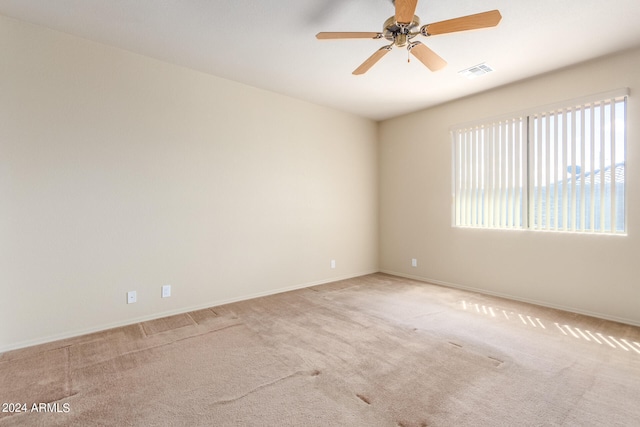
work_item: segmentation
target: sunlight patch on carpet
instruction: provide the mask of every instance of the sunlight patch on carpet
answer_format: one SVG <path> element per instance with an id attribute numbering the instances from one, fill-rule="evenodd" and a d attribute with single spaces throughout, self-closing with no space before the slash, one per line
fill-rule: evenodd
<path id="1" fill-rule="evenodd" d="M 613 349 L 634 353 L 640 356 L 640 344 L 636 342 L 619 337 L 600 332 L 593 332 L 588 329 L 564 323 L 553 322 L 556 331 L 566 337 L 572 337 L 578 340 L 604 346 Z M 547 330 L 545 323 L 550 324 L 552 321 L 533 316 L 482 304 L 470 302 L 466 300 L 462 300 L 460 304 L 463 310 L 472 313 L 485 317 L 494 318 L 504 317 L 507 321 L 518 321 L 524 326 L 543 329 Z M 628 325 L 621 325 L 625 329 Z M 602 322 L 598 318 L 597 322 Z"/>

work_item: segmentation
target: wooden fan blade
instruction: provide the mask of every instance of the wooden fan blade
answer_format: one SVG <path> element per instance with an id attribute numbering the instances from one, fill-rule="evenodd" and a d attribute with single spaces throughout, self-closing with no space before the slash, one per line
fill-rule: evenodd
<path id="1" fill-rule="evenodd" d="M 382 33 L 374 32 L 321 32 L 316 35 L 316 39 L 355 39 L 359 38 L 376 39 L 382 37 Z"/>
<path id="2" fill-rule="evenodd" d="M 447 62 L 421 42 L 413 42 L 409 47 L 409 51 L 428 68 L 432 71 L 437 71 L 441 69 L 447 65 Z"/>
<path id="3" fill-rule="evenodd" d="M 410 24 L 413 20 L 417 6 L 417 0 L 395 0 L 395 19 L 397 23 Z"/>
<path id="4" fill-rule="evenodd" d="M 393 48 L 391 46 L 384 46 L 377 51 L 361 64 L 357 69 L 351 73 L 355 75 L 360 75 L 365 73 Z"/>
<path id="5" fill-rule="evenodd" d="M 422 27 L 421 32 L 425 35 L 436 35 L 455 32 L 471 30 L 497 26 L 502 17 L 498 10 L 489 11 L 481 13 L 428 24 Z"/>

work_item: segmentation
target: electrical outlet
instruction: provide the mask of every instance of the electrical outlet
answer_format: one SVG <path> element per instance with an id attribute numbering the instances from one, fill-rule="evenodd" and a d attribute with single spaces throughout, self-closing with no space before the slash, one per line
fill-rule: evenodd
<path id="1" fill-rule="evenodd" d="M 127 302 L 128 304 L 135 303 L 137 300 L 137 292 L 135 291 L 131 291 L 127 292 Z"/>
<path id="2" fill-rule="evenodd" d="M 331 269 L 335 269 L 336 267 L 336 260 L 331 260 L 330 265 Z"/>
<path id="3" fill-rule="evenodd" d="M 412 257 L 411 263 L 412 267 L 417 267 L 417 259 L 413 258 Z"/>
<path id="4" fill-rule="evenodd" d="M 171 296 L 171 285 L 163 285 L 162 288 L 162 298 L 166 298 Z"/>

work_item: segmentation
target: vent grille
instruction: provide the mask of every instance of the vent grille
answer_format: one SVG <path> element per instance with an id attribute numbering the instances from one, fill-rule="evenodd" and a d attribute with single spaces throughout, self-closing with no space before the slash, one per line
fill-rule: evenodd
<path id="1" fill-rule="evenodd" d="M 485 63 L 482 63 L 460 71 L 457 73 L 469 79 L 473 79 L 475 78 L 494 71 L 492 67 Z"/>

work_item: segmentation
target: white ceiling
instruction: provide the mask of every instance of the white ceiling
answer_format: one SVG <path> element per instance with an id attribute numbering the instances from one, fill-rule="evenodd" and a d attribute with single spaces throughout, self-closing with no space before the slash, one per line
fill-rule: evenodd
<path id="1" fill-rule="evenodd" d="M 395 12 L 391 0 L 0 0 L 0 14 L 30 22 L 260 88 L 379 120 L 414 111 L 583 61 L 640 45 L 640 0 L 419 0 L 417 13 L 423 24 L 499 8 L 503 18 L 496 28 L 419 39 L 449 62 L 447 68 L 433 73 L 414 58 L 407 64 L 407 50 L 396 48 L 363 76 L 354 76 L 350 73 L 377 49 L 386 44 L 386 40 L 315 40 L 315 34 L 321 31 L 381 31 L 383 22 Z M 497 71 L 470 81 L 456 73 L 460 70 L 486 61 Z"/>

